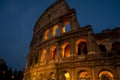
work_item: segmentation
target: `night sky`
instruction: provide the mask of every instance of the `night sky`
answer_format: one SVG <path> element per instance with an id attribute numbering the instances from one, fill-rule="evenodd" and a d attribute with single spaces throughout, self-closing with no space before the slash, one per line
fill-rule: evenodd
<path id="1" fill-rule="evenodd" d="M 26 57 L 29 52 L 29 48 L 30 42 L 32 38 L 33 30 L 35 24 L 37 20 L 40 16 L 50 5 L 56 1 L 57 0 L 0 0 L 0 58 L 4 59 L 8 66 L 13 68 L 14 69 L 23 70 L 25 66 L 26 61 Z M 108 29 L 108 28 L 112 29 L 116 27 L 120 27 L 120 0 L 66 0 L 70 7 L 76 9 L 77 17 L 78 20 L 81 27 L 89 24 L 92 25 L 94 32 L 97 33 L 101 32 L 104 29 Z"/>

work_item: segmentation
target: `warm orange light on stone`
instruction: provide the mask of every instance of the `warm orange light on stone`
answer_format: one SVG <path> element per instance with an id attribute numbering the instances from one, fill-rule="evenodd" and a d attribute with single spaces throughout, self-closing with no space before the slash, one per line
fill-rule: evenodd
<path id="1" fill-rule="evenodd" d="M 70 47 L 69 43 L 66 43 L 62 44 L 61 48 L 62 50 L 62 57 L 70 57 Z"/>
<path id="2" fill-rule="evenodd" d="M 52 33 L 53 37 L 54 36 L 56 35 L 56 31 L 58 27 L 58 25 L 54 25 L 56 26 L 53 26 Z"/>
<path id="3" fill-rule="evenodd" d="M 46 49 L 43 49 L 41 54 L 40 61 L 40 62 L 44 62 L 46 58 Z"/>
<path id="4" fill-rule="evenodd" d="M 85 72 L 80 73 L 79 77 L 82 78 L 89 78 L 90 76 L 88 72 L 84 71 Z"/>
<path id="5" fill-rule="evenodd" d="M 113 78 L 113 74 L 111 72 L 107 71 L 102 71 L 101 73 L 100 71 L 99 78 L 103 77 L 101 76 L 106 76 L 112 80 L 115 80 Z"/>
<path id="6" fill-rule="evenodd" d="M 44 40 L 48 40 L 49 36 L 49 30 L 46 30 L 44 36 Z"/>
<path id="7" fill-rule="evenodd" d="M 76 51 L 76 54 L 78 54 L 78 44 L 82 42 L 88 42 L 84 39 L 78 39 L 76 42 L 76 49 L 75 47 Z"/>
<path id="8" fill-rule="evenodd" d="M 70 74 L 68 72 L 63 75 L 66 77 L 66 80 L 70 80 Z"/>

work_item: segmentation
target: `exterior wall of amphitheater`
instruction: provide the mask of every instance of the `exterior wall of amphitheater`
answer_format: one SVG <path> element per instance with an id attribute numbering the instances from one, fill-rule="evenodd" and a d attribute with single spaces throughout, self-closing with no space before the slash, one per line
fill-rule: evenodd
<path id="1" fill-rule="evenodd" d="M 79 24 L 76 18 L 76 14 L 74 9 L 71 9 L 68 5 L 65 0 L 58 0 L 48 8 L 41 16 L 36 23 L 35 27 L 34 28 L 34 32 L 32 40 L 30 46 L 30 52 L 28 53 L 26 65 L 24 75 L 24 80 L 120 80 L 120 28 L 112 30 L 105 30 L 101 33 L 97 34 L 94 34 L 94 33 L 91 26 L 89 25 L 82 27 Z"/>

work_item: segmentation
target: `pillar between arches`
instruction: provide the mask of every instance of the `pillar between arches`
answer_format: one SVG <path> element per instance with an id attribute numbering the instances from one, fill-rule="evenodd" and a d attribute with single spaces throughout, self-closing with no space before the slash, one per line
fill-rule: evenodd
<path id="1" fill-rule="evenodd" d="M 76 55 L 75 52 L 76 48 L 75 50 L 75 41 L 72 37 L 71 39 L 70 44 L 71 45 L 70 50 L 71 53 L 70 54 L 71 56 L 75 56 Z"/>
<path id="2" fill-rule="evenodd" d="M 62 23 L 58 23 L 58 28 L 59 34 L 57 35 L 61 35 L 62 33 Z"/>

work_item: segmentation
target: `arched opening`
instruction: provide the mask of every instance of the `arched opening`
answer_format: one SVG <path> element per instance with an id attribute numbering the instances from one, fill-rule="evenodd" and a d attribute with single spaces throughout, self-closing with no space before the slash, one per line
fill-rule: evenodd
<path id="1" fill-rule="evenodd" d="M 65 55 L 63 56 L 67 57 L 70 57 L 70 45 L 69 44 L 65 46 L 64 51 Z"/>
<path id="2" fill-rule="evenodd" d="M 76 42 L 76 54 L 79 55 L 84 54 L 88 54 L 87 47 L 87 41 L 84 39 L 78 39 Z"/>
<path id="3" fill-rule="evenodd" d="M 48 40 L 49 36 L 49 30 L 46 30 L 44 36 L 44 40 Z"/>
<path id="4" fill-rule="evenodd" d="M 52 33 L 53 36 L 55 36 L 59 34 L 58 27 L 58 25 L 54 25 L 56 26 L 53 26 Z"/>
<path id="5" fill-rule="evenodd" d="M 64 43 L 62 46 L 62 57 L 70 57 L 70 47 L 69 43 Z"/>
<path id="6" fill-rule="evenodd" d="M 102 53 L 106 53 L 106 47 L 104 45 L 100 44 L 101 45 L 98 45 Z"/>
<path id="7" fill-rule="evenodd" d="M 55 73 L 51 72 L 50 74 L 49 72 L 48 80 L 56 80 Z"/>
<path id="8" fill-rule="evenodd" d="M 86 71 L 80 71 L 78 74 L 78 80 L 90 80 L 90 74 Z"/>
<path id="9" fill-rule="evenodd" d="M 62 28 L 62 32 L 64 32 L 62 33 L 70 31 L 71 26 L 69 21 L 64 21 Z"/>
<path id="10" fill-rule="evenodd" d="M 116 51 L 119 56 L 120 54 L 120 42 L 114 42 L 112 45 L 112 50 Z"/>
<path id="11" fill-rule="evenodd" d="M 70 74 L 67 72 L 65 72 L 64 77 L 65 75 L 65 80 L 70 80 Z"/>
<path id="12" fill-rule="evenodd" d="M 41 54 L 40 61 L 41 62 L 45 62 L 46 58 L 46 49 L 43 49 Z"/>
<path id="13" fill-rule="evenodd" d="M 78 44 L 78 55 L 85 54 L 87 54 L 87 46 L 86 42 L 82 42 Z"/>
<path id="14" fill-rule="evenodd" d="M 107 71 L 101 71 L 99 75 L 99 80 L 114 80 L 113 74 L 111 72 Z"/>
<path id="15" fill-rule="evenodd" d="M 49 59 L 51 60 L 55 60 L 57 57 L 57 51 L 56 46 L 52 46 L 50 49 L 50 54 Z"/>

